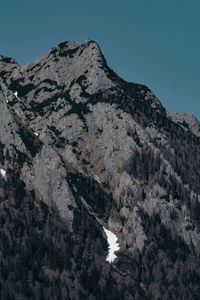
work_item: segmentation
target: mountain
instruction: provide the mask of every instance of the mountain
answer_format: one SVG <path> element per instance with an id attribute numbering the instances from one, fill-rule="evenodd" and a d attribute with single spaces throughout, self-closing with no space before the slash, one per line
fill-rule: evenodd
<path id="1" fill-rule="evenodd" d="M 0 258 L 0 299 L 45 299 L 100 300 L 113 299 L 117 300 L 142 299 L 199 299 L 200 293 L 200 123 L 190 114 L 174 114 L 167 111 L 149 88 L 143 85 L 124 81 L 109 67 L 97 43 L 92 40 L 87 40 L 82 44 L 75 42 L 63 42 L 33 62 L 20 67 L 13 58 L 0 55 Z M 111 255 L 112 246 L 119 250 Z"/>

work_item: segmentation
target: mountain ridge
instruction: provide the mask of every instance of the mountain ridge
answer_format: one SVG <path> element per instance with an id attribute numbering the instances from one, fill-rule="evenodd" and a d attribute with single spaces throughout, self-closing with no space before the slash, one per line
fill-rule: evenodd
<path id="1" fill-rule="evenodd" d="M 82 45 L 75 42 L 65 42 L 50 50 L 33 62 L 21 67 L 17 65 L 13 59 L 0 59 L 0 112 L 0 168 L 6 172 L 5 179 L 0 175 L 1 183 L 2 223 L 6 224 L 2 229 L 3 244 L 10 245 L 17 242 L 19 236 L 23 242 L 20 251 L 31 260 L 32 255 L 34 267 L 20 259 L 25 275 L 19 282 L 25 288 L 17 289 L 12 280 L 12 273 L 6 286 L 6 271 L 1 276 L 1 286 L 5 285 L 1 297 L 25 298 L 43 299 L 47 290 L 49 299 L 141 299 L 187 299 L 197 299 L 199 291 L 198 281 L 200 274 L 199 256 L 200 226 L 199 218 L 200 206 L 199 173 L 200 157 L 198 124 L 191 115 L 173 114 L 167 112 L 160 102 L 148 87 L 123 80 L 108 66 L 98 45 L 92 40 L 88 40 Z M 117 236 L 120 248 L 115 261 L 111 265 L 106 260 L 108 247 L 103 227 L 107 228 Z M 7 255 L 3 247 L 1 265 L 10 275 L 9 260 L 16 270 L 14 257 L 18 255 L 17 249 Z M 13 233 L 13 227 L 18 221 L 18 215 L 28 227 L 23 230 L 19 225 Z M 43 245 L 42 250 L 38 253 L 34 240 L 39 245 L 41 238 Z M 61 257 L 66 256 L 68 263 L 63 270 Z M 9 207 L 13 214 L 6 223 L 5 215 L 9 217 Z M 55 236 L 57 231 L 61 232 L 58 240 Z M 15 281 L 20 277 L 15 270 Z M 34 239 L 31 238 L 32 229 L 34 233 Z M 184 276 L 187 272 L 187 285 Z M 66 230 L 66 236 L 63 230 L 63 225 Z M 71 245 L 65 251 L 67 244 Z"/>
<path id="2" fill-rule="evenodd" d="M 132 82 L 128 81 L 125 80 L 120 77 L 108 66 L 104 56 L 103 55 L 100 48 L 98 44 L 93 40 L 87 39 L 82 45 L 80 42 L 72 41 L 68 41 L 60 43 L 58 46 L 54 47 L 33 61 L 21 66 L 18 64 L 14 58 L 8 57 L 1 55 L 0 56 L 2 62 L 6 62 L 7 63 L 9 62 L 16 65 L 16 67 L 22 69 L 22 72 L 27 69 L 32 66 L 37 65 L 37 62 L 41 62 L 39 61 L 44 58 L 45 59 L 53 54 L 60 52 L 61 57 L 62 55 L 65 56 L 63 53 L 65 53 L 67 57 L 71 52 L 71 56 L 75 50 L 75 52 L 79 50 L 81 52 L 85 50 L 83 49 L 89 45 L 93 44 L 97 51 L 98 55 L 97 55 L 101 60 L 102 67 L 106 67 L 109 71 L 111 75 L 113 73 L 112 80 L 114 76 L 116 81 L 121 81 L 121 84 L 124 83 L 124 85 L 134 84 Z M 142 87 L 142 86 L 146 89 L 148 89 L 148 87 L 142 84 L 136 84 L 138 85 Z M 183 115 L 182 119 L 186 113 L 172 113 L 175 114 Z M 195 121 L 196 119 L 199 123 L 199 120 L 193 116 L 194 117 L 192 121 L 193 122 L 197 122 Z M 195 133 L 199 134 L 198 129 L 196 129 Z M 91 53 L 92 56 L 95 53 Z M 174 120 L 177 119 L 176 117 Z"/>

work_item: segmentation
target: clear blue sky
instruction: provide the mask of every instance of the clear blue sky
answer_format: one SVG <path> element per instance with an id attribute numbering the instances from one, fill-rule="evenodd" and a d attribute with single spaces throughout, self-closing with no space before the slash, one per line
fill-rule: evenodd
<path id="1" fill-rule="evenodd" d="M 174 112 L 191 112 L 200 119 L 200 0 L 100 0 L 78 0 L 74 1 L 62 0 L 53 1 L 49 0 L 5 0 L 1 2 L 0 19 L 0 53 L 15 58 L 22 65 L 33 60 L 62 41 L 73 40 L 82 42 L 88 38 L 94 39 L 98 42 L 109 65 L 125 80 L 146 84 L 156 95 L 167 109 Z"/>

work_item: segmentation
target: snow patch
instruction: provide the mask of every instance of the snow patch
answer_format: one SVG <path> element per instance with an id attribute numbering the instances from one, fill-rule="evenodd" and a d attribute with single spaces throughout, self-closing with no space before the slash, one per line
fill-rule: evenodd
<path id="1" fill-rule="evenodd" d="M 22 102 L 22 101 L 18 96 L 18 92 L 16 91 L 15 90 L 14 95 L 18 100 Z"/>
<path id="2" fill-rule="evenodd" d="M 94 180 L 101 184 L 101 182 L 96 174 L 95 176 L 94 174 Z"/>
<path id="3" fill-rule="evenodd" d="M 16 90 L 14 93 L 15 97 L 18 97 L 18 92 Z"/>
<path id="4" fill-rule="evenodd" d="M 0 168 L 0 173 L 2 177 L 6 179 L 6 171 Z"/>
<path id="5" fill-rule="evenodd" d="M 34 135 L 38 136 L 39 134 L 36 132 L 34 132 Z"/>
<path id="6" fill-rule="evenodd" d="M 107 261 L 110 263 L 112 263 L 117 257 L 114 253 L 120 249 L 118 242 L 118 239 L 116 235 L 110 231 L 106 229 L 103 227 L 104 230 L 106 234 L 108 243 L 109 245 L 109 252 L 106 258 L 106 262 Z"/>

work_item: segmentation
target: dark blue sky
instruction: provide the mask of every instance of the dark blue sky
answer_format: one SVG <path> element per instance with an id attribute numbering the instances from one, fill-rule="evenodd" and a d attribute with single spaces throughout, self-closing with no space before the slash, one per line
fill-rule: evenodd
<path id="1" fill-rule="evenodd" d="M 126 0 L 122 1 L 114 0 L 101 1 L 91 0 L 78 0 L 74 1 L 62 0 L 53 1 L 41 0 L 30 1 L 24 0 L 8 0 L 1 3 L 0 18 L 0 53 L 15 58 L 22 65 L 33 60 L 62 41 L 73 40 L 82 42 L 88 38 L 94 39 L 98 42 L 109 65 L 123 78 L 127 80 L 144 84 L 151 88 L 156 95 L 167 109 L 174 112 L 191 112 L 200 119 L 200 0 L 170 0 L 166 1 L 156 0 Z"/>

